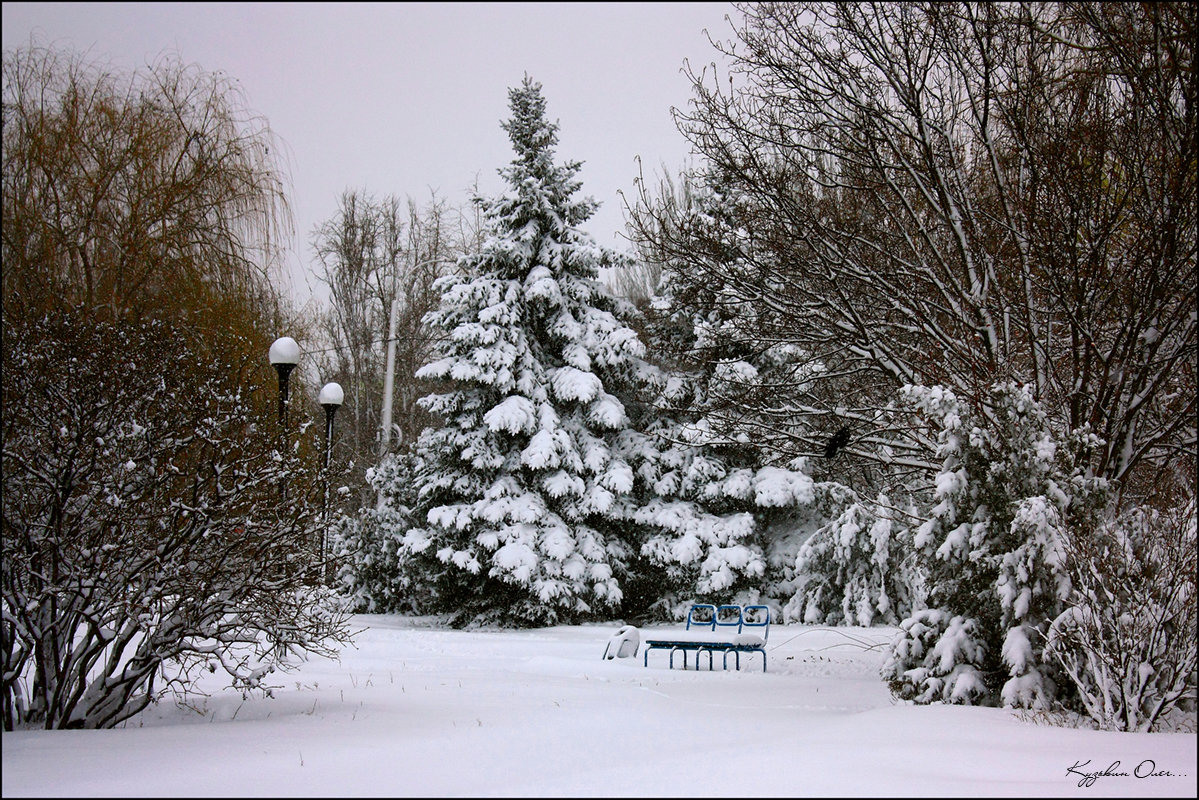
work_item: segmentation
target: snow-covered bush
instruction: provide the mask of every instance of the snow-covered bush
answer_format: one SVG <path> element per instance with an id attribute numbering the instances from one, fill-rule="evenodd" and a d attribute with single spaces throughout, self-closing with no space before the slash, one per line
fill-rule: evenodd
<path id="1" fill-rule="evenodd" d="M 1074 456 L 1095 440 L 1082 431 L 1059 442 L 1029 388 L 1007 383 L 993 387 L 983 412 L 971 410 L 950 392 L 939 387 L 905 387 L 902 394 L 937 432 L 942 467 L 936 476 L 930 513 L 914 532 L 913 544 L 929 590 L 928 607 L 960 623 L 952 627 L 956 642 L 944 647 L 914 642 L 915 628 L 904 623 L 883 673 L 898 694 L 924 702 L 947 698 L 943 686 L 934 682 L 952 671 L 955 657 L 967 658 L 979 682 L 968 693 L 950 694 L 948 698 L 1042 708 L 1053 699 L 1057 686 L 1054 666 L 1040 658 L 1049 624 L 1060 613 L 1071 589 L 1062 549 L 1072 529 L 1086 530 L 1104 496 L 1104 483 L 1086 476 L 1075 464 Z M 932 635 L 921 627 L 920 637 Z"/>
<path id="2" fill-rule="evenodd" d="M 382 492 L 384 502 L 376 508 L 361 509 L 356 515 L 341 514 L 335 522 L 331 537 L 331 550 L 338 562 L 336 588 L 347 599 L 349 610 L 358 613 L 382 613 L 420 610 L 421 588 L 427 585 L 418 577 L 414 578 L 411 561 L 402 551 L 401 532 L 413 526 L 412 512 L 417 500 L 415 481 L 417 461 L 411 454 L 387 454 L 379 465 L 368 469 L 366 475 L 368 485 L 377 492 Z"/>
<path id="3" fill-rule="evenodd" d="M 319 507 L 316 465 L 299 442 L 279 453 L 273 376 L 261 357 L 248 361 L 245 344 L 215 330 L 201 340 L 190 325 L 102 322 L 78 311 L 8 326 L 3 351 L 3 514 L 2 637 L 4 726 L 111 727 L 141 711 L 166 687 L 187 690 L 197 669 L 224 669 L 238 690 L 269 689 L 269 674 L 284 664 L 279 645 L 331 655 L 348 635 L 336 601 L 320 584 L 322 566 L 314 527 Z"/>
<path id="4" fill-rule="evenodd" d="M 903 621 L 892 645 L 892 650 L 884 669 L 892 690 L 898 697 L 921 703 L 940 701 L 971 704 L 988 693 L 984 673 L 988 648 L 977 621 L 937 609 L 921 609 Z"/>
<path id="5" fill-rule="evenodd" d="M 802 587 L 786 606 L 786 617 L 813 624 L 848 625 L 897 624 L 920 604 L 921 581 L 915 569 L 911 540 L 910 520 L 914 519 L 915 508 L 897 508 L 884 492 L 871 501 L 859 499 L 849 489 L 842 487 L 842 492 L 847 495 L 844 511 L 818 529 L 801 547 L 796 558 L 795 572 L 803 577 Z"/>
<path id="6" fill-rule="evenodd" d="M 1193 703 L 1196 695 L 1196 518 L 1194 502 L 1166 514 L 1137 506 L 1085 535 L 1072 537 L 1065 548 L 1073 587 L 1067 606 L 1051 624 L 1045 655 L 1061 666 L 1074 684 L 1082 707 L 1104 730 L 1149 731 L 1176 705 Z"/>

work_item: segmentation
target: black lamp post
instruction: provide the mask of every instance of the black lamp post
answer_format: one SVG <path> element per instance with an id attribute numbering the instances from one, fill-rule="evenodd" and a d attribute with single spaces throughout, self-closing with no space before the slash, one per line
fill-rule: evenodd
<path id="1" fill-rule="evenodd" d="M 324 408 L 326 416 L 324 464 L 324 488 L 322 512 L 323 525 L 320 546 L 320 559 L 323 571 L 326 558 L 328 518 L 329 488 L 329 471 L 331 459 L 331 447 L 334 416 L 338 408 L 342 405 L 344 398 L 344 393 L 341 386 L 335 382 L 329 382 L 324 385 L 320 391 L 318 398 L 320 405 Z"/>
<path id="2" fill-rule="evenodd" d="M 280 337 L 273 342 L 269 351 L 270 364 L 277 370 L 279 381 L 279 423 L 285 439 L 289 375 L 298 362 L 300 353 L 298 344 L 292 337 Z"/>
<path id="3" fill-rule="evenodd" d="M 300 353 L 298 344 L 292 337 L 280 337 L 273 342 L 269 350 L 269 359 L 278 374 L 279 386 L 279 400 L 280 454 L 285 453 L 287 441 L 286 431 L 289 375 L 298 362 Z M 281 497 L 286 501 L 286 482 L 281 482 Z"/>

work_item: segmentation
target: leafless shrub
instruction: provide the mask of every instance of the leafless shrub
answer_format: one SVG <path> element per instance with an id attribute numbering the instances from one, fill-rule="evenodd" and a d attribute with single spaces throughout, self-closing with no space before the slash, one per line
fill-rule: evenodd
<path id="1" fill-rule="evenodd" d="M 319 582 L 322 566 L 313 535 L 318 505 L 315 461 L 296 439 L 280 453 L 273 414 L 273 378 L 261 357 L 247 361 L 236 337 L 203 340 L 187 325 L 98 321 L 83 312 L 69 312 L 11 327 L 6 331 L 3 358 L 3 561 L 0 653 L 3 657 L 3 726 L 110 727 L 138 713 L 167 687 L 189 688 L 199 670 L 223 669 L 237 689 L 270 691 L 269 677 L 292 648 L 333 656 L 347 634 L 344 616 Z"/>
<path id="2" fill-rule="evenodd" d="M 1137 507 L 1108 522 L 1092 535 L 1073 537 L 1067 548 L 1074 591 L 1069 608 L 1052 623 L 1046 652 L 1069 674 L 1085 710 L 1104 730 L 1151 731 L 1173 707 L 1193 705 L 1196 695 L 1196 519 L 1194 504 L 1165 513 Z"/>

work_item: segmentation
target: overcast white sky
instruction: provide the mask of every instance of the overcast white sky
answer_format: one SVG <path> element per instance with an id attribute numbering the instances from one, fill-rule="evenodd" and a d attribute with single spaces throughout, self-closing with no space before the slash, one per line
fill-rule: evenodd
<path id="1" fill-rule="evenodd" d="M 502 188 L 496 170 L 513 156 L 499 121 L 508 117 L 507 88 L 518 85 L 526 72 L 542 84 L 550 118 L 561 122 L 558 160 L 581 159 L 583 192 L 601 201 L 600 211 L 585 228 L 602 244 L 625 250 L 620 190 L 631 195 L 639 155 L 649 178 L 665 163 L 673 171 L 686 161 L 689 148 L 672 123 L 670 107 L 685 106 L 692 93 L 681 69 L 685 58 L 698 67 L 717 57 L 703 32 L 728 39 L 727 13 L 736 16 L 728 3 L 263 3 L 4 3 L 3 48 L 27 46 L 33 33 L 42 43 L 68 46 L 127 71 L 142 67 L 168 51 L 209 71 L 221 70 L 240 81 L 251 109 L 266 117 L 275 133 L 289 146 L 296 234 L 290 254 L 292 275 L 300 275 L 296 298 L 303 302 L 315 288 L 303 285 L 312 261 L 309 242 L 312 228 L 335 213 L 337 197 L 347 186 L 426 201 L 432 188 L 455 204 L 464 203 L 476 174 L 485 195 Z"/>

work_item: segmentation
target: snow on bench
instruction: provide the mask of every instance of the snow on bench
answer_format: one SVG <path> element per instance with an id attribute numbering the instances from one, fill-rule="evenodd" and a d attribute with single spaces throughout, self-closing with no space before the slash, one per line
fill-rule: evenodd
<path id="1" fill-rule="evenodd" d="M 648 636 L 644 642 L 643 666 L 648 666 L 649 650 L 666 649 L 670 651 L 669 665 L 672 669 L 675 652 L 682 654 L 683 668 L 687 669 L 687 652 L 695 652 L 695 669 L 699 669 L 700 657 L 705 651 L 709 657 L 709 670 L 713 669 L 714 653 L 723 653 L 723 666 L 727 671 L 727 660 L 730 653 L 735 656 L 736 669 L 740 670 L 740 654 L 757 652 L 762 654 L 763 671 L 767 671 L 765 646 L 770 622 L 769 609 L 763 605 L 740 606 L 736 605 L 693 604 L 688 614 L 685 631 Z"/>

